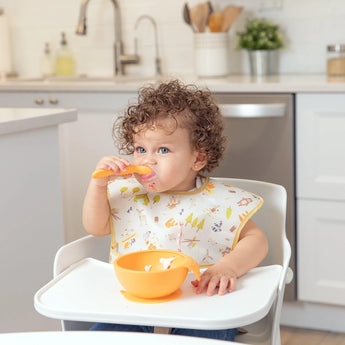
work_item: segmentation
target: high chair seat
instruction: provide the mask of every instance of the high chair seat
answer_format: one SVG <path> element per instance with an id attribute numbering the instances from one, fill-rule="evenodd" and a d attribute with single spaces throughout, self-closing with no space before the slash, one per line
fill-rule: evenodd
<path id="1" fill-rule="evenodd" d="M 190 273 L 181 288 L 183 292 L 181 297 L 168 303 L 152 304 L 144 304 L 127 301 L 119 291 L 123 288 L 117 281 L 112 265 L 107 263 L 109 251 L 110 238 L 87 236 L 64 246 L 57 252 L 54 265 L 54 279 L 35 294 L 35 306 L 37 311 L 49 317 L 62 319 L 63 330 L 76 330 L 87 329 L 91 325 L 85 322 L 106 322 L 200 329 L 222 329 L 236 327 L 246 328 L 247 333 L 235 337 L 238 343 L 280 345 L 280 317 L 285 284 L 292 280 L 292 272 L 288 267 L 291 254 L 291 249 L 285 233 L 286 191 L 282 186 L 263 182 L 237 179 L 221 178 L 220 180 L 259 195 L 264 199 L 264 205 L 252 218 L 266 234 L 269 244 L 269 252 L 262 264 L 239 279 L 236 290 L 223 296 L 216 295 L 209 297 L 204 294 L 196 295 L 190 282 L 195 277 Z"/>

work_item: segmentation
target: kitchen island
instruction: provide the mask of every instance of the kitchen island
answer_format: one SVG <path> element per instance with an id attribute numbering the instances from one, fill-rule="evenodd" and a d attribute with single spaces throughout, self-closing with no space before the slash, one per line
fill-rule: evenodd
<path id="1" fill-rule="evenodd" d="M 60 162 L 58 126 L 66 122 L 75 121 L 77 117 L 77 111 L 62 109 L 0 108 L 0 155 L 1 159 L 0 200 L 1 215 L 0 220 L 1 237 L 0 246 L 1 279 L 0 292 L 0 332 L 58 329 L 58 322 L 42 317 L 34 310 L 33 303 L 34 294 L 40 286 L 52 278 L 53 274 L 53 262 L 56 251 L 64 242 L 64 236 L 62 206 L 62 197 L 60 177 Z"/>

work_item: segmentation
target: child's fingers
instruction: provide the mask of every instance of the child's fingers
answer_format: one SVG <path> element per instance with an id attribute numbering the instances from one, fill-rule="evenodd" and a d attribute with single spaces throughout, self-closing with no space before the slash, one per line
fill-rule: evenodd
<path id="1" fill-rule="evenodd" d="M 121 173 L 121 171 L 125 171 L 130 164 L 130 162 L 123 158 L 115 156 L 107 156 L 102 158 L 99 162 L 96 167 L 96 171 L 93 174 L 93 178 L 104 178 L 113 175 L 117 175 Z"/>
<path id="2" fill-rule="evenodd" d="M 214 293 L 216 289 L 219 285 L 220 280 L 218 276 L 213 276 L 209 281 L 206 293 L 208 296 L 212 296 Z"/>
<path id="3" fill-rule="evenodd" d="M 224 276 L 220 278 L 218 293 L 218 295 L 224 295 L 226 291 L 227 291 L 230 284 L 230 279 L 228 279 L 228 278 Z"/>
<path id="4" fill-rule="evenodd" d="M 209 271 L 205 271 L 202 275 L 198 284 L 196 292 L 198 294 L 202 293 L 205 288 L 207 287 L 210 280 L 210 277 L 208 273 L 207 272 Z"/>
<path id="5" fill-rule="evenodd" d="M 235 290 L 236 288 L 236 279 L 235 277 L 231 277 L 229 282 L 228 291 L 229 293 Z"/>
<path id="6" fill-rule="evenodd" d="M 193 280 L 195 281 L 191 281 L 191 283 L 194 287 L 198 287 L 199 283 L 199 281 L 197 280 Z"/>

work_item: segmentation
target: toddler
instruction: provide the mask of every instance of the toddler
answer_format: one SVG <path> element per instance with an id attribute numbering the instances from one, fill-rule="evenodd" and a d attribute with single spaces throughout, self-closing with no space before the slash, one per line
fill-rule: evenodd
<path id="1" fill-rule="evenodd" d="M 192 282 L 197 294 L 204 293 L 210 296 L 217 292 L 220 296 L 231 292 L 236 288 L 236 279 L 258 265 L 266 256 L 268 249 L 267 240 L 263 232 L 250 218 L 261 206 L 263 202 L 260 197 L 215 179 L 203 176 L 200 172 L 209 172 L 218 166 L 224 152 L 226 139 L 223 135 L 223 124 L 222 117 L 210 91 L 200 89 L 193 85 L 185 85 L 177 80 L 164 82 L 156 87 L 151 86 L 140 89 L 137 104 L 129 106 L 125 113 L 114 125 L 114 137 L 121 153 L 132 155 L 132 164 L 148 166 L 153 170 L 145 175 L 134 174 L 125 178 L 118 177 L 131 164 L 127 159 L 116 156 L 106 156 L 98 162 L 96 169 L 112 170 L 115 174 L 101 179 L 91 179 L 85 198 L 83 208 L 83 223 L 87 232 L 96 236 L 111 234 L 110 262 L 118 255 L 133 251 L 151 249 L 169 249 L 181 251 L 191 256 L 203 267 L 207 267 L 200 280 Z M 238 330 L 195 330 L 174 328 L 170 333 L 228 340 L 233 340 Z M 91 330 L 112 330 L 146 332 L 153 332 L 153 327 L 111 324 L 96 324 Z"/>

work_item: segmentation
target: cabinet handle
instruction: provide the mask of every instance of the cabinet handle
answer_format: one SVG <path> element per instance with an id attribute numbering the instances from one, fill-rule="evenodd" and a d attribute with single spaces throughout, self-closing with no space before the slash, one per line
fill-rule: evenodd
<path id="1" fill-rule="evenodd" d="M 286 113 L 286 104 L 282 103 L 275 103 L 277 104 L 271 103 L 273 104 L 219 104 L 219 106 L 221 113 L 224 117 L 254 118 L 277 117 L 283 117 Z"/>
<path id="2" fill-rule="evenodd" d="M 43 105 L 44 104 L 44 100 L 41 98 L 37 98 L 36 100 L 35 98 L 35 103 L 38 105 Z"/>
<path id="3" fill-rule="evenodd" d="M 55 105 L 59 103 L 58 99 L 54 98 L 50 98 L 49 100 L 50 104 L 51 104 Z"/>

